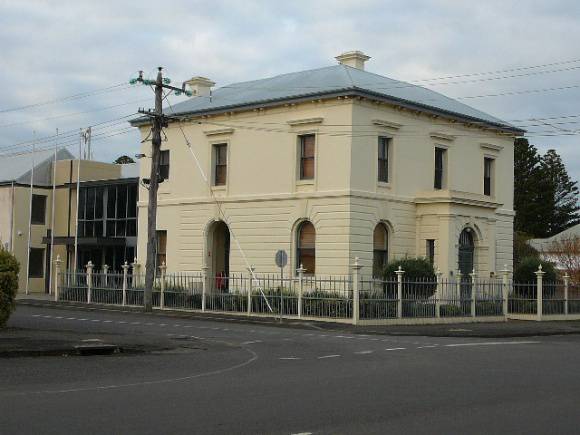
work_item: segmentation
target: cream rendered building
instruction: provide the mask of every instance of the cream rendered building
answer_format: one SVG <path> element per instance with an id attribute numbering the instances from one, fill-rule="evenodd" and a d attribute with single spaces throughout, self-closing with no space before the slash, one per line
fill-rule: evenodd
<path id="1" fill-rule="evenodd" d="M 347 275 L 355 257 L 359 258 L 366 275 L 382 267 L 386 259 L 421 256 L 430 258 L 446 275 L 475 268 L 478 274 L 486 276 L 512 264 L 513 180 L 513 141 L 522 131 L 498 119 L 435 92 L 364 71 L 367 56 L 359 52 L 349 52 L 337 57 L 338 65 L 225 86 L 210 92 L 213 81 L 198 76 L 188 82 L 195 96 L 165 111 L 174 119 L 165 130 L 168 139 L 162 145 L 163 182 L 160 186 L 157 225 L 160 239 L 159 258 L 165 260 L 169 271 L 198 271 L 206 265 L 211 275 L 245 271 L 249 263 L 259 272 L 277 272 L 274 260 L 275 251 L 283 248 L 290 255 L 286 273 L 294 274 L 300 263 L 317 275 Z M 146 252 L 147 201 L 140 201 L 138 251 Z M 151 130 L 147 120 L 133 120 L 145 139 Z M 149 178 L 150 164 L 144 158 L 140 178 Z M 150 142 L 145 142 L 141 152 L 150 156 Z M 139 198 L 148 198 L 142 190 Z"/>

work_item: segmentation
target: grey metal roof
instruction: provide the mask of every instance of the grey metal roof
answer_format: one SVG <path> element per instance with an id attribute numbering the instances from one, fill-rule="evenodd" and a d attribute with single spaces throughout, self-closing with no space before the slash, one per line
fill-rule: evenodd
<path id="1" fill-rule="evenodd" d="M 52 181 L 52 164 L 54 157 L 54 150 L 44 150 L 33 153 L 28 153 L 20 155 L 9 156 L 0 158 L 0 183 L 8 183 L 12 182 L 16 183 L 29 184 L 31 175 L 31 169 L 34 157 L 34 165 L 35 169 L 34 176 L 34 185 L 51 185 Z M 68 150 L 63 148 L 57 152 L 57 160 L 65 160 L 76 158 Z"/>
<path id="2" fill-rule="evenodd" d="M 528 240 L 528 244 L 534 248 L 540 251 L 549 251 L 551 246 L 553 242 L 557 241 L 568 240 L 572 239 L 576 237 L 580 237 L 580 223 L 557 234 L 547 238 L 542 238 L 532 239 Z"/>
<path id="3" fill-rule="evenodd" d="M 232 84 L 214 90 L 211 97 L 194 97 L 173 106 L 172 110 L 166 109 L 166 114 L 201 114 L 263 103 L 269 103 L 306 97 L 337 93 L 357 92 L 382 98 L 421 109 L 452 115 L 465 119 L 478 121 L 516 131 L 521 131 L 512 125 L 488 114 L 432 90 L 348 66 L 341 64 L 322 68 L 280 75 L 269 78 Z M 137 119 L 131 122 L 139 123 Z"/>

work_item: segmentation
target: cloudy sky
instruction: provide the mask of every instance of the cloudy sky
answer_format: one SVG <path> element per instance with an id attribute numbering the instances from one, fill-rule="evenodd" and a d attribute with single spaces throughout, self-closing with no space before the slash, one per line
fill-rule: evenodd
<path id="1" fill-rule="evenodd" d="M 150 107 L 154 101 L 150 89 L 125 85 L 141 69 L 153 76 L 156 66 L 163 65 L 168 76 L 178 83 L 195 75 L 207 76 L 220 85 L 335 64 L 334 57 L 344 51 L 359 49 L 373 57 L 367 64 L 367 70 L 404 81 L 416 82 L 528 129 L 530 140 L 542 150 L 557 148 L 574 179 L 580 179 L 580 2 L 574 0 L 514 1 L 374 1 L 370 0 L 218 1 L 64 1 L 0 0 L 0 79 L 3 83 L 0 101 L 0 154 L 25 151 L 35 132 L 41 146 L 51 145 L 46 138 L 60 128 L 63 143 L 76 143 L 78 128 L 93 125 L 95 158 L 109 162 L 121 154 L 136 154 L 139 136 L 125 121 L 140 106 Z M 431 79 L 474 73 L 483 73 L 451 80 Z"/>

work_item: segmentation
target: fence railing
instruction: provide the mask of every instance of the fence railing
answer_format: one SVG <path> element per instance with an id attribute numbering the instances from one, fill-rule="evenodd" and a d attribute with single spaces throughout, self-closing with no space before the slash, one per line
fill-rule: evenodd
<path id="1" fill-rule="evenodd" d="M 253 315 L 360 323 L 413 323 L 463 321 L 493 321 L 509 318 L 532 318 L 536 320 L 580 316 L 580 286 L 569 282 L 568 276 L 557 282 L 543 282 L 541 268 L 536 274 L 538 279 L 527 283 L 513 282 L 505 270 L 502 279 L 481 279 L 474 272 L 468 276 L 457 276 L 453 279 L 443 279 L 441 273 L 430 279 L 405 277 L 405 271 L 396 271 L 396 275 L 385 279 L 370 278 L 360 274 L 360 268 L 356 263 L 350 276 L 309 276 L 301 268 L 295 277 L 283 277 L 273 274 L 244 273 L 210 276 L 204 272 L 167 273 L 163 264 L 154 280 L 152 299 L 154 308 L 197 311 L 222 312 Z M 90 262 L 86 270 L 58 272 L 54 294 L 56 299 L 63 301 L 128 306 L 143 306 L 145 276 L 137 269 L 126 264 L 121 272 L 108 270 L 94 271 Z"/>

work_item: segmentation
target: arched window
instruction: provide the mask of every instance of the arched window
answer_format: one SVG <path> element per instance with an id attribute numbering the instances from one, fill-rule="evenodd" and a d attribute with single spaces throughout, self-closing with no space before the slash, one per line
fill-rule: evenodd
<path id="1" fill-rule="evenodd" d="M 312 223 L 308 221 L 304 221 L 299 225 L 297 233 L 297 251 L 296 255 L 297 261 L 297 266 L 300 267 L 300 264 L 305 269 L 307 274 L 315 274 L 315 259 L 316 255 L 315 250 L 315 244 L 316 234 L 315 229 Z"/>
<path id="2" fill-rule="evenodd" d="M 386 227 L 384 223 L 380 223 L 375 226 L 373 237 L 373 277 L 380 277 L 387 263 L 388 259 L 388 232 Z"/>

